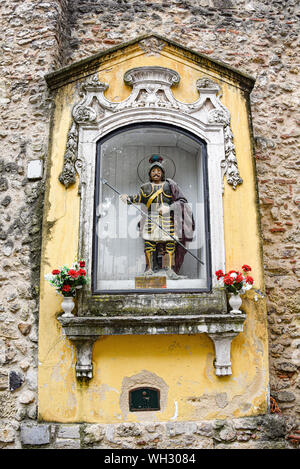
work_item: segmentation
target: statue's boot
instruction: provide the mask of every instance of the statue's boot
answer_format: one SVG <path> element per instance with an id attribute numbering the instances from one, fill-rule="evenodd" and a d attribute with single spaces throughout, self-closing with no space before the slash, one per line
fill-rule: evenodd
<path id="1" fill-rule="evenodd" d="M 187 276 L 179 275 L 172 269 L 168 268 L 166 270 L 166 274 L 168 278 L 168 279 L 172 280 L 176 280 L 185 279 L 187 278 Z"/>
<path id="2" fill-rule="evenodd" d="M 154 272 L 150 269 L 149 269 L 145 271 L 144 274 L 145 277 L 149 277 L 154 275 Z"/>
<path id="3" fill-rule="evenodd" d="M 173 280 L 177 280 L 187 278 L 186 276 L 182 276 L 177 274 L 173 269 L 172 267 L 174 264 L 174 252 L 172 251 L 167 252 L 167 261 L 168 261 L 167 265 L 166 272 L 168 279 Z"/>

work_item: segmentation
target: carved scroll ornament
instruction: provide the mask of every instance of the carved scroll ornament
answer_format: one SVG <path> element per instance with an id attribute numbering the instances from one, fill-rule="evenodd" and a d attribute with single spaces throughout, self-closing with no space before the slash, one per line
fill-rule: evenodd
<path id="1" fill-rule="evenodd" d="M 80 94 L 82 98 L 79 103 L 75 105 L 72 111 L 73 122 L 67 138 L 67 143 L 64 158 L 64 167 L 58 179 L 66 188 L 75 183 L 77 170 L 85 162 L 79 162 L 77 154 L 79 127 L 97 128 L 101 129 L 102 123 L 113 114 L 143 109 L 152 111 L 165 109 L 174 112 L 178 115 L 189 115 L 203 123 L 207 126 L 222 125 L 224 130 L 224 157 L 221 163 L 222 179 L 224 175 L 229 185 L 234 189 L 243 182 L 239 173 L 235 151 L 233 136 L 230 125 L 230 113 L 221 102 L 219 94 L 220 86 L 211 79 L 203 78 L 197 80 L 196 86 L 200 96 L 198 100 L 193 103 L 183 103 L 175 99 L 171 88 L 178 85 L 180 81 L 180 75 L 175 71 L 167 68 L 155 66 L 133 68 L 124 74 L 124 80 L 127 85 L 132 87 L 132 91 L 128 98 L 121 102 L 113 103 L 103 96 L 109 85 L 105 83 L 99 82 L 97 74 L 89 77 L 81 86 Z"/>

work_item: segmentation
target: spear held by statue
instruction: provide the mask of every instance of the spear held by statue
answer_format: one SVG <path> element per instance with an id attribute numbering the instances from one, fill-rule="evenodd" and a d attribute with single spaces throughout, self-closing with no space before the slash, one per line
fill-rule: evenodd
<path id="1" fill-rule="evenodd" d="M 204 266 L 204 262 L 201 260 L 195 255 L 180 241 L 168 231 L 166 230 L 158 223 L 147 213 L 145 212 L 139 207 L 135 204 L 127 197 L 127 202 L 129 205 L 133 205 L 143 216 L 144 217 L 159 228 L 163 233 L 169 237 L 182 248 L 188 253 L 198 262 Z M 107 186 L 121 197 L 123 196 L 120 191 L 110 184 L 106 179 L 102 178 L 100 178 L 101 183 Z"/>

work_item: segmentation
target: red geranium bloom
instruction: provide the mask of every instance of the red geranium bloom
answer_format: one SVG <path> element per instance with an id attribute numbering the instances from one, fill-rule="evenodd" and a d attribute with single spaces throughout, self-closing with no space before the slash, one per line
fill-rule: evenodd
<path id="1" fill-rule="evenodd" d="M 72 269 L 71 268 L 68 272 L 68 275 L 73 278 L 77 278 L 78 274 L 76 270 Z"/>
<path id="2" fill-rule="evenodd" d="M 245 281 L 250 284 L 253 284 L 254 281 L 252 277 L 250 276 L 246 276 Z"/>
<path id="3" fill-rule="evenodd" d="M 79 269 L 77 272 L 78 276 L 85 276 L 86 275 L 86 271 L 82 269 Z"/>
<path id="4" fill-rule="evenodd" d="M 217 276 L 217 280 L 218 280 L 222 277 L 224 277 L 224 274 L 222 270 L 219 270 L 215 272 L 216 276 Z"/>
<path id="5" fill-rule="evenodd" d="M 252 270 L 250 266 L 246 265 L 243 265 L 242 268 L 242 270 L 247 272 Z"/>
<path id="6" fill-rule="evenodd" d="M 81 266 L 79 267 L 85 267 L 85 261 L 80 261 L 79 265 Z"/>
<path id="7" fill-rule="evenodd" d="M 58 275 L 60 272 L 60 271 L 56 269 L 52 271 L 53 276 L 54 275 Z"/>
<path id="8" fill-rule="evenodd" d="M 234 270 L 230 270 L 227 275 L 230 275 L 232 273 L 238 274 L 238 272 Z"/>
<path id="9" fill-rule="evenodd" d="M 67 292 L 69 292 L 71 289 L 70 285 L 67 284 L 62 287 L 62 291 Z"/>
<path id="10" fill-rule="evenodd" d="M 227 285 L 232 285 L 234 281 L 234 279 L 233 278 L 229 276 L 225 276 L 224 279 L 224 284 Z"/>
<path id="11" fill-rule="evenodd" d="M 243 281 L 243 275 L 242 274 L 238 274 L 236 278 L 235 279 L 236 282 L 239 283 Z"/>

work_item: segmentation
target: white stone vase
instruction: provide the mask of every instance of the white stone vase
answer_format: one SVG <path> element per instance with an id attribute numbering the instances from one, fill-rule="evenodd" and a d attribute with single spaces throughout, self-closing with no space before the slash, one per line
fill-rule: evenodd
<path id="1" fill-rule="evenodd" d="M 242 303 L 242 300 L 240 294 L 236 294 L 232 293 L 230 294 L 229 303 L 231 307 L 231 311 L 229 312 L 237 314 L 241 313 L 240 309 L 239 309 Z"/>
<path id="2" fill-rule="evenodd" d="M 69 297 L 65 296 L 61 304 L 62 309 L 64 313 L 62 316 L 65 317 L 71 317 L 73 316 L 72 312 L 75 306 L 74 299 L 73 297 Z"/>

